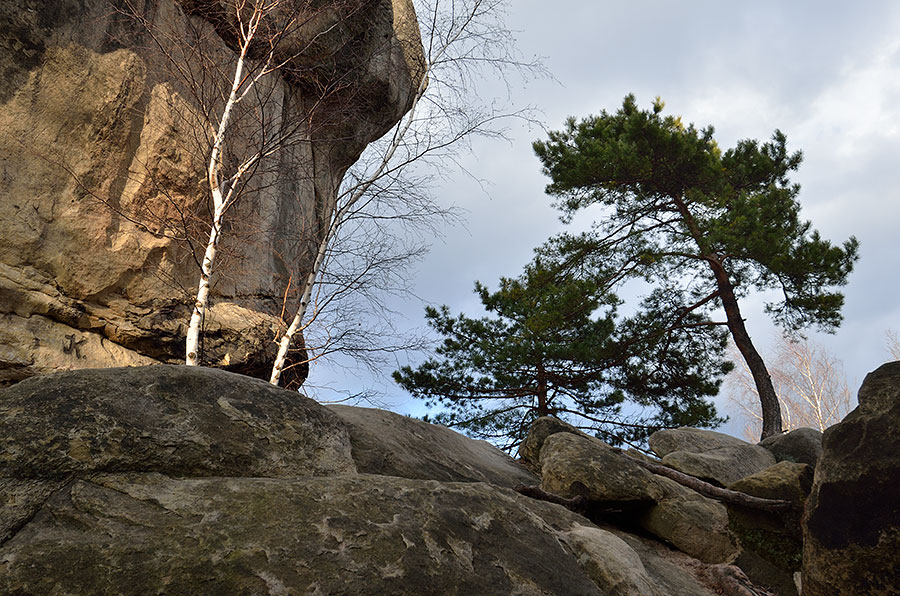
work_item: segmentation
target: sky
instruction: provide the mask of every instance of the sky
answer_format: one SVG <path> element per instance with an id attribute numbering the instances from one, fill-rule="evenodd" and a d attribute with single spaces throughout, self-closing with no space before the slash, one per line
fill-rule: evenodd
<path id="1" fill-rule="evenodd" d="M 625 95 L 633 92 L 644 109 L 659 95 L 666 103 L 666 111 L 702 127 L 713 124 L 719 146 L 727 149 L 743 138 L 768 139 L 776 128 L 787 134 L 790 149 L 803 151 L 805 161 L 791 179 L 800 184 L 801 215 L 828 239 L 839 244 L 853 234 L 860 242 L 860 258 L 845 290 L 844 322 L 835 335 L 807 334 L 842 360 L 853 393 L 868 372 L 890 359 L 885 349 L 885 330 L 900 329 L 900 276 L 898 270 L 900 223 L 900 186 L 895 178 L 900 165 L 900 4 L 888 1 L 784 1 L 728 2 L 708 0 L 611 2 L 514 0 L 509 6 L 506 23 L 516 34 L 518 49 L 524 57 L 540 56 L 552 78 L 512 82 L 512 101 L 537 108 L 546 130 L 559 130 L 568 116 L 582 117 L 605 110 L 616 111 Z M 471 290 L 476 279 L 495 289 L 499 276 L 516 276 L 531 257 L 533 248 L 564 228 L 543 189 L 547 183 L 530 143 L 547 136 L 542 128 L 516 123 L 507 130 L 507 140 L 479 139 L 459 159 L 467 172 L 450 173 L 434 190 L 439 203 L 464 209 L 464 224 L 446 230 L 417 268 L 411 286 L 418 299 L 392 302 L 399 327 L 423 327 L 423 304 L 446 304 L 455 312 L 479 315 L 479 302 Z M 356 391 L 370 386 L 382 394 L 378 403 L 399 412 L 420 415 L 423 406 L 387 380 L 339 363 L 314 366 L 309 384 Z M 778 334 L 763 312 L 763 299 L 753 297 L 742 304 L 750 332 L 763 356 Z M 506 88 L 488 81 L 478 90 L 483 99 L 506 95 Z M 724 431 L 739 434 L 739 425 L 728 425 Z"/>

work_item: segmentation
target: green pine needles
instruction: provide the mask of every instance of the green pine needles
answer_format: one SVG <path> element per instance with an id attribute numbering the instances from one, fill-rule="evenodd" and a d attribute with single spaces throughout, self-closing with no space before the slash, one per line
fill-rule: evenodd
<path id="1" fill-rule="evenodd" d="M 684 333 L 672 313 L 653 311 L 663 305 L 648 300 L 642 313 L 627 320 L 616 316 L 617 297 L 608 290 L 607 277 L 594 272 L 563 270 L 537 259 L 516 279 L 503 278 L 496 293 L 477 283 L 475 288 L 488 315 L 481 318 L 451 315 L 447 307 L 426 309 L 427 323 L 444 338 L 433 357 L 416 368 L 405 367 L 394 373 L 394 379 L 414 396 L 424 399 L 429 407 L 441 409 L 432 420 L 491 441 L 507 450 L 515 448 L 524 438 L 534 418 L 551 414 L 593 431 L 610 443 L 642 444 L 652 431 L 673 426 L 715 426 L 721 421 L 705 398 L 718 392 L 718 380 L 729 368 L 720 358 L 726 341 L 719 329 L 707 328 L 701 333 Z"/>
<path id="2" fill-rule="evenodd" d="M 723 153 L 714 140 L 712 126 L 699 130 L 672 116 L 662 116 L 664 105 L 658 98 L 649 110 L 640 110 L 630 94 L 618 111 L 567 122 L 564 131 L 550 132 L 548 140 L 533 145 L 551 182 L 546 188 L 567 222 L 584 207 L 599 207 L 601 213 L 589 233 L 560 235 L 549 240 L 519 278 L 502 280 L 496 293 L 477 283 L 475 287 L 489 316 L 478 319 L 451 315 L 447 308 L 426 310 L 427 321 L 444 339 L 434 358 L 413 369 L 407 366 L 393 375 L 400 385 L 439 411 L 434 420 L 511 448 L 520 443 L 534 417 L 554 414 L 613 443 L 640 444 L 655 429 L 682 425 L 713 426 L 721 422 L 709 401 L 729 367 L 722 354 L 729 334 L 749 366 L 761 400 L 764 437 L 781 432 L 781 413 L 769 374 L 746 329 L 739 301 L 754 291 L 777 290 L 779 298 L 766 306 L 774 321 L 791 334 L 812 326 L 831 332 L 840 324 L 843 295 L 834 288 L 845 284 L 859 253 L 855 237 L 834 246 L 800 218 L 799 187 L 788 178 L 801 164 L 801 153 L 788 151 L 786 136 L 777 130 L 769 142 L 745 140 Z M 618 316 L 616 291 L 636 279 L 650 290 L 629 317 Z"/>

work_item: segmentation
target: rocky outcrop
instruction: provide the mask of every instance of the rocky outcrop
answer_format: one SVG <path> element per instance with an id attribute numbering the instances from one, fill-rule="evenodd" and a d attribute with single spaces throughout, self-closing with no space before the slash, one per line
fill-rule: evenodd
<path id="1" fill-rule="evenodd" d="M 124 15 L 125 2 L 102 0 L 55 0 L 47 2 L 0 0 L 0 263 L 0 384 L 52 370 L 181 361 L 184 332 L 198 279 L 197 259 L 209 228 L 205 180 L 207 113 L 224 83 L 210 73 L 230 71 L 234 62 L 230 24 L 217 16 L 229 3 L 166 0 L 144 3 L 143 22 Z M 205 321 L 204 354 L 207 364 L 261 375 L 274 354 L 273 340 L 289 279 L 295 279 L 310 267 L 320 217 L 333 199 L 344 172 L 368 143 L 382 134 L 403 115 L 421 78 L 422 55 L 416 19 L 410 0 L 350 2 L 284 3 L 286 10 L 314 10 L 279 48 L 289 60 L 280 73 L 267 76 L 237 115 L 228 154 L 236 159 L 261 142 L 263 133 L 250 122 L 272 122 L 286 130 L 300 122 L 308 123 L 284 148 L 261 161 L 227 223 L 229 232 L 220 247 L 221 274 L 214 279 L 213 305 Z"/>
<path id="2" fill-rule="evenodd" d="M 729 529 L 739 540 L 742 546 L 742 552 L 737 562 L 750 576 L 767 585 L 777 588 L 777 592 L 783 596 L 795 596 L 794 575 L 801 570 L 802 537 L 800 518 L 812 485 L 813 469 L 806 464 L 783 461 L 756 474 L 746 477 L 731 485 L 729 489 L 757 497 L 789 501 L 793 505 L 791 509 L 777 513 L 728 504 Z"/>
<path id="3" fill-rule="evenodd" d="M 900 566 L 897 561 L 900 550 L 900 428 L 900 362 L 892 362 L 882 366 L 866 377 L 858 393 L 859 405 L 838 424 L 824 431 L 823 454 L 816 468 L 814 482 L 804 518 L 802 583 L 804 596 L 823 596 L 837 594 L 865 594 L 869 596 L 885 596 L 896 593 L 900 587 Z"/>
<path id="4" fill-rule="evenodd" d="M 488 443 L 470 439 L 447 428 L 384 410 L 331 404 L 328 409 L 338 415 L 348 427 L 354 461 L 359 472 L 416 479 L 428 479 L 446 481 L 484 482 L 511 488 L 521 484 L 536 484 L 540 481 L 519 463 L 513 460 Z"/>
<path id="5" fill-rule="evenodd" d="M 720 486 L 726 486 L 775 464 L 777 460 L 768 450 L 733 437 L 712 431 L 690 428 L 680 428 L 660 431 L 652 435 L 649 442 L 654 452 L 661 457 L 664 465 Z"/>
<path id="6" fill-rule="evenodd" d="M 0 492 L 0 594 L 65 593 L 71 595 L 136 594 L 519 594 L 657 596 L 676 594 L 711 596 L 733 582 L 747 581 L 734 566 L 708 565 L 668 545 L 682 543 L 677 537 L 662 542 L 635 530 L 610 508 L 612 500 L 585 516 L 506 488 L 515 481 L 538 481 L 498 449 L 426 423 L 375 410 L 347 407 L 322 407 L 293 393 L 220 370 L 166 366 L 77 371 L 30 379 L 0 391 Z M 593 438 L 571 433 L 552 433 L 542 443 L 547 457 L 571 440 L 608 458 L 625 456 Z M 685 487 L 671 488 L 651 473 L 634 476 L 657 486 L 651 497 L 665 500 Z"/>
<path id="7" fill-rule="evenodd" d="M 779 462 L 784 461 L 806 464 L 814 468 L 822 454 L 822 432 L 812 428 L 799 428 L 785 433 L 773 435 L 761 441 L 759 445 L 770 451 Z"/>

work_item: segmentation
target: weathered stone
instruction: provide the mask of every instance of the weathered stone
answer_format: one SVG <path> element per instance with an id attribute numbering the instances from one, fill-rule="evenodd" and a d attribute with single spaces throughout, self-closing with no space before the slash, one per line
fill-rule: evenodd
<path id="1" fill-rule="evenodd" d="M 562 544 L 562 538 L 581 518 L 563 509 L 481 483 L 447 483 L 365 475 L 293 479 L 250 479 L 242 478 L 172 479 L 159 475 L 108 475 L 76 482 L 54 496 L 27 526 L 0 547 L 0 593 L 92 595 L 197 594 L 309 594 L 584 595 L 605 594 L 588 577 L 575 557 Z"/>
<path id="2" fill-rule="evenodd" d="M 208 136 L 207 105 L 198 105 L 198 97 L 217 98 L 230 81 L 216 80 L 212 72 L 231 72 L 236 58 L 225 22 L 202 11 L 187 16 L 181 5 L 200 4 L 211 10 L 221 3 L 166 0 L 134 4 L 157 34 L 102 0 L 56 0 L 35 3 L 0 0 L 0 247 L 0 384 L 63 369 L 173 362 L 183 359 L 184 332 L 200 273 L 196 261 L 209 232 L 208 189 L 204 188 L 209 147 L 197 142 Z M 320 229 L 317 219 L 334 200 L 343 174 L 369 142 L 381 136 L 406 111 L 422 77 L 423 54 L 411 0 L 328 0 L 314 3 L 284 2 L 283 7 L 303 21 L 296 38 L 278 46 L 290 59 L 281 72 L 268 75 L 236 110 L 226 153 L 239 161 L 272 135 L 249 123 L 264 121 L 285 129 L 304 121 L 303 136 L 257 163 L 239 202 L 230 210 L 218 256 L 220 274 L 213 277 L 212 307 L 205 318 L 204 363 L 260 377 L 271 366 L 288 280 L 304 275 L 313 258 L 308 247 L 319 239 L 298 236 L 298 230 Z"/>
<path id="3" fill-rule="evenodd" d="M 730 436 L 706 430 L 690 428 L 681 428 L 658 431 L 649 438 L 650 448 L 662 458 L 662 463 L 674 469 L 720 486 L 726 486 L 744 477 L 764 469 L 776 463 L 774 456 L 765 449 Z"/>
<path id="4" fill-rule="evenodd" d="M 662 463 L 667 466 L 679 471 L 723 487 L 752 474 L 765 469 L 775 464 L 775 458 L 766 449 L 753 445 L 748 444 L 743 446 L 731 447 L 723 447 L 702 453 L 694 453 L 679 451 L 670 453 L 662 458 Z"/>
<path id="5" fill-rule="evenodd" d="M 675 429 L 666 429 L 655 432 L 649 438 L 648 442 L 652 451 L 662 458 L 672 452 L 681 451 L 693 453 L 702 453 L 724 447 L 734 447 L 748 445 L 748 443 L 732 436 L 713 431 L 688 427 L 683 427 Z"/>
<path id="6" fill-rule="evenodd" d="M 625 541 L 608 531 L 596 527 L 577 526 L 562 535 L 562 539 L 572 548 L 588 575 L 606 596 L 634 596 L 645 595 L 650 596 L 660 593 L 644 567 L 640 557 Z"/>
<path id="7" fill-rule="evenodd" d="M 744 550 L 736 563 L 754 581 L 781 594 L 795 594 L 793 574 L 800 570 L 802 549 L 800 518 L 803 507 L 812 485 L 813 471 L 810 465 L 783 461 L 767 469 L 742 479 L 727 488 L 761 498 L 791 501 L 795 507 L 792 511 L 776 513 L 727 504 L 730 527 Z"/>
<path id="8" fill-rule="evenodd" d="M 808 464 L 814 468 L 822 452 L 822 432 L 812 428 L 799 428 L 788 432 L 771 436 L 761 441 L 759 445 L 770 451 L 779 462 L 784 461 Z"/>
<path id="9" fill-rule="evenodd" d="M 347 429 L 337 416 L 308 398 L 241 375 L 197 367 L 160 365 L 148 367 L 73 371 L 28 379 L 0 391 L 0 434 L 4 441 L 0 456 L 0 478 L 54 480 L 95 472 L 130 471 L 157 472 L 178 476 L 258 476 L 285 477 L 355 472 Z"/>
<path id="10" fill-rule="evenodd" d="M 566 432 L 552 434 L 544 441 L 540 456 L 542 487 L 545 491 L 565 497 L 584 496 L 596 505 L 629 508 L 647 506 L 663 498 L 665 494 L 654 481 L 655 477 L 639 465 L 596 440 Z"/>
<path id="11" fill-rule="evenodd" d="M 520 445 L 518 451 L 519 457 L 529 465 L 536 469 L 540 469 L 540 457 L 541 449 L 545 440 L 551 435 L 562 432 L 569 432 L 577 435 L 582 433 L 573 426 L 555 417 L 549 416 L 545 416 L 537 419 L 533 422 L 528 434 L 524 441 Z"/>
<path id="12" fill-rule="evenodd" d="M 883 365 L 866 376 L 858 395 L 859 406 L 847 415 L 843 421 L 824 431 L 823 454 L 818 463 L 804 519 L 802 584 L 804 596 L 823 596 L 837 594 L 865 594 L 869 596 L 884 596 L 897 593 L 900 582 L 900 467 L 900 361 Z"/>
<path id="13" fill-rule="evenodd" d="M 0 545 L 4 542 L 32 518 L 51 494 L 63 486 L 66 482 L 60 480 L 52 481 L 28 479 L 23 480 L 0 477 Z"/>
<path id="14" fill-rule="evenodd" d="M 639 555 L 644 569 L 654 583 L 655 592 L 643 593 L 636 593 L 635 596 L 672 596 L 676 595 L 705 596 L 714 596 L 717 592 L 698 581 L 697 568 L 701 565 L 699 561 L 648 538 L 624 532 L 620 530 L 610 529 L 613 533 L 624 541 Z"/>
<path id="15" fill-rule="evenodd" d="M 345 422 L 349 428 L 353 459 L 359 472 L 399 477 L 451 481 L 481 481 L 505 487 L 513 487 L 519 484 L 536 485 L 540 481 L 516 461 L 489 443 L 471 439 L 444 427 L 383 410 L 339 405 L 327 406 Z"/>
<path id="16" fill-rule="evenodd" d="M 705 497 L 667 478 L 654 475 L 654 483 L 664 494 L 663 498 L 639 517 L 637 521 L 641 527 L 682 551 L 707 563 L 731 563 L 739 553 L 740 549 L 728 528 L 728 517 L 726 509 L 721 503 Z"/>

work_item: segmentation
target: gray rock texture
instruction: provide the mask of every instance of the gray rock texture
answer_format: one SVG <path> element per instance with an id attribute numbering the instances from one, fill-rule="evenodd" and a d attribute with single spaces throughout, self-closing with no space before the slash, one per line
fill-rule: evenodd
<path id="1" fill-rule="evenodd" d="M 545 440 L 552 435 L 563 432 L 571 433 L 577 435 L 583 435 L 583 433 L 571 425 L 551 416 L 547 416 L 536 419 L 529 430 L 528 434 L 519 447 L 518 452 L 520 458 L 535 470 L 540 470 L 540 454 Z"/>
<path id="2" fill-rule="evenodd" d="M 101 0 L 53 0 L 44 2 L 0 0 L 0 259 L 0 384 L 57 370 L 181 361 L 189 311 L 199 278 L 197 262 L 209 230 L 205 166 L 208 155 L 206 105 L 198 99 L 218 97 L 224 84 L 209 73 L 232 71 L 235 57 L 225 3 L 166 0 L 133 3 L 156 33 L 123 14 L 126 2 Z M 316 235 L 310 232 L 335 198 L 342 175 L 369 142 L 379 137 L 403 115 L 420 80 L 423 56 L 411 0 L 328 0 L 314 3 L 284 2 L 285 10 L 315 10 L 279 49 L 292 57 L 282 71 L 262 78 L 257 91 L 236 112 L 227 154 L 239 159 L 263 140 L 256 122 L 308 123 L 302 137 L 263 159 L 228 219 L 228 232 L 219 248 L 220 275 L 214 276 L 212 307 L 205 320 L 204 363 L 259 376 L 271 363 L 287 283 L 310 268 Z M 321 93 L 338 81 L 349 91 Z"/>
<path id="3" fill-rule="evenodd" d="M 806 464 L 815 467 L 822 453 L 822 432 L 812 428 L 799 428 L 788 432 L 768 437 L 758 444 L 770 451 L 779 462 L 784 461 Z"/>
<path id="4" fill-rule="evenodd" d="M 648 442 L 652 451 L 661 458 L 673 452 L 680 451 L 695 453 L 701 453 L 725 447 L 736 447 L 746 445 L 745 441 L 725 434 L 713 431 L 688 427 L 660 430 L 650 436 Z"/>
<path id="5" fill-rule="evenodd" d="M 638 517 L 636 521 L 642 528 L 683 552 L 706 563 L 732 563 L 740 552 L 739 544 L 728 528 L 728 519 L 727 510 L 721 503 L 703 496 L 667 478 L 654 475 L 654 483 L 663 491 L 664 496 L 660 501 Z"/>
<path id="6" fill-rule="evenodd" d="M 560 432 L 547 437 L 541 450 L 541 467 L 542 489 L 564 497 L 583 496 L 600 507 L 622 507 L 631 508 L 651 505 L 664 497 L 664 493 L 656 484 L 654 475 L 598 440 L 565 432 Z"/>
<path id="7" fill-rule="evenodd" d="M 511 488 L 520 484 L 535 485 L 541 482 L 521 464 L 488 443 L 467 438 L 447 428 L 383 410 L 342 405 L 332 405 L 327 408 L 336 414 L 348 425 L 354 461 L 359 472 L 410 478 L 452 481 L 480 481 Z"/>
<path id="8" fill-rule="evenodd" d="M 679 471 L 723 487 L 733 483 L 742 478 L 762 470 L 776 463 L 775 457 L 764 448 L 721 433 L 693 428 L 681 428 L 659 431 L 650 436 L 650 446 L 657 455 L 661 456 L 663 464 Z"/>
<path id="9" fill-rule="evenodd" d="M 6 443 L 0 454 L 0 477 L 27 479 L 65 479 L 97 472 L 156 472 L 173 476 L 247 476 L 288 477 L 350 473 L 355 472 L 347 429 L 338 417 L 308 398 L 256 379 L 213 369 L 168 365 L 146 367 L 73 371 L 28 379 L 4 390 L 0 396 L 0 434 Z"/>
<path id="10" fill-rule="evenodd" d="M 665 545 L 670 544 L 710 561 L 728 559 L 729 533 L 717 525 L 717 505 L 666 479 L 644 472 L 633 477 L 661 503 L 641 501 L 642 507 L 663 507 L 663 542 L 600 519 L 593 521 L 555 504 L 529 498 L 505 487 L 514 482 L 536 480 L 498 449 L 426 423 L 375 410 L 347 407 L 326 408 L 289 391 L 220 370 L 160 365 L 136 369 L 82 370 L 29 379 L 0 392 L 0 587 L 0 594 L 65 594 L 69 596 L 168 594 L 459 594 L 707 596 L 718 593 L 717 568 Z M 600 467 L 615 471 L 624 464 L 609 457 L 626 457 L 591 437 L 557 432 L 544 441 L 544 451 L 562 453 L 553 443 L 597 451 Z"/>
<path id="11" fill-rule="evenodd" d="M 859 405 L 840 422 L 824 431 L 823 454 L 816 467 L 815 476 L 804 519 L 802 584 L 804 596 L 821 596 L 837 594 L 865 594 L 869 596 L 896 594 L 900 585 L 900 454 L 900 361 L 885 364 L 867 375 L 858 393 Z"/>

